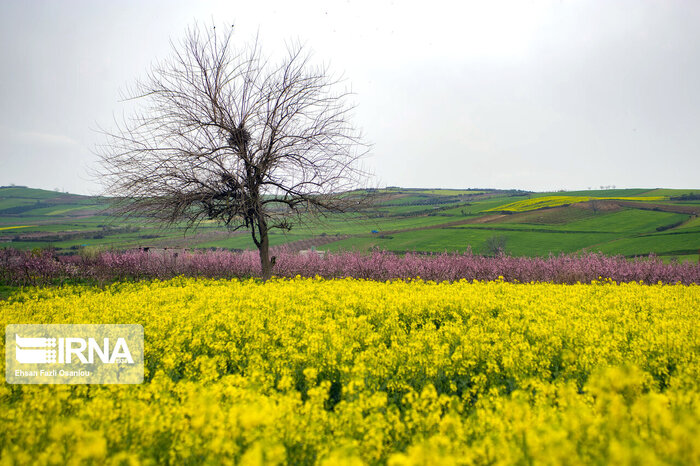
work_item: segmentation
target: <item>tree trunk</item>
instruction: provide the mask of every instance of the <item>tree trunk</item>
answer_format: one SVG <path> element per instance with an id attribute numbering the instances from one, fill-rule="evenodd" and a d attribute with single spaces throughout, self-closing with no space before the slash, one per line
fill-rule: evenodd
<path id="1" fill-rule="evenodd" d="M 266 281 L 270 279 L 272 275 L 272 264 L 269 255 L 269 240 L 268 236 L 267 231 L 261 232 L 260 244 L 258 248 L 260 257 L 262 277 L 263 281 Z"/>

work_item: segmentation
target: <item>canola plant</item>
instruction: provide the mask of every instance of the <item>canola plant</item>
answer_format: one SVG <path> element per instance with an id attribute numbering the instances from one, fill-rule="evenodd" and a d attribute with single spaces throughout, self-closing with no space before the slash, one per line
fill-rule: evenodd
<path id="1" fill-rule="evenodd" d="M 145 332 L 145 381 L 139 385 L 5 385 L 0 386 L 0 464 L 379 464 L 400 465 L 465 464 L 700 464 L 700 286 L 601 282 L 563 286 L 544 283 L 515 284 L 502 281 L 437 283 L 419 280 L 382 282 L 351 279 L 294 278 L 269 281 L 178 278 L 161 282 L 116 283 L 103 289 L 78 286 L 27 289 L 0 303 L 0 319 L 4 325 L 26 323 L 93 323 L 142 324 Z"/>

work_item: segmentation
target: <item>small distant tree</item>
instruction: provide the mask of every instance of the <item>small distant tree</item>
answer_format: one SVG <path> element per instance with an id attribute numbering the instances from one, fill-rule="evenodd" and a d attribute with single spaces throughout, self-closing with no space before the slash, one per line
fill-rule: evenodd
<path id="1" fill-rule="evenodd" d="M 273 261 L 269 255 L 269 234 L 272 229 L 290 230 L 295 222 L 307 216 L 347 211 L 356 207 L 359 201 L 346 193 L 358 185 L 364 175 L 358 163 L 367 150 L 359 132 L 349 122 L 352 106 L 348 101 L 349 92 L 340 88 L 340 81 L 331 75 L 327 67 L 312 64 L 310 55 L 301 44 L 289 46 L 284 57 L 277 61 L 263 55 L 257 40 L 238 46 L 234 43 L 233 27 L 218 30 L 196 26 L 188 30 L 183 42 L 173 44 L 172 58 L 154 66 L 127 96 L 142 106 L 113 131 L 105 131 L 107 142 L 98 151 L 101 161 L 99 172 L 108 194 L 122 199 L 116 209 L 121 215 L 147 217 L 167 225 L 186 223 L 189 228 L 196 228 L 203 220 L 216 220 L 231 230 L 248 229 L 259 252 L 263 279 L 271 277 Z"/>
<path id="2" fill-rule="evenodd" d="M 486 239 L 484 246 L 485 253 L 488 255 L 497 256 L 505 253 L 506 251 L 507 237 L 503 235 L 494 235 Z"/>

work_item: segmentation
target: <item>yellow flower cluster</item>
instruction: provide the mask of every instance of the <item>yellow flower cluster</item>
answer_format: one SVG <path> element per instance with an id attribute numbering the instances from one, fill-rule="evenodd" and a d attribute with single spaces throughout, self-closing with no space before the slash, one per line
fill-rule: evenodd
<path id="1" fill-rule="evenodd" d="M 27 228 L 35 225 L 28 225 L 26 226 L 10 226 L 0 227 L 0 231 L 5 230 L 15 229 L 20 228 Z"/>
<path id="2" fill-rule="evenodd" d="M 580 196 L 543 196 L 514 202 L 486 210 L 489 211 L 498 211 L 521 212 L 529 211 L 544 208 L 548 208 L 572 204 L 594 200 L 617 200 L 640 201 L 655 201 L 664 200 L 664 197 L 602 197 Z"/>
<path id="3" fill-rule="evenodd" d="M 166 282 L 116 283 L 103 290 L 78 286 L 25 290 L 0 304 L 0 323 L 98 323 L 143 324 L 145 331 L 145 382 L 140 385 L 5 385 L 0 387 L 0 464 L 351 464 L 427 465 L 438 464 L 700 464 L 700 286 L 598 283 L 584 285 L 514 284 L 501 281 L 453 283 L 303 279 L 268 281 L 174 279 Z"/>

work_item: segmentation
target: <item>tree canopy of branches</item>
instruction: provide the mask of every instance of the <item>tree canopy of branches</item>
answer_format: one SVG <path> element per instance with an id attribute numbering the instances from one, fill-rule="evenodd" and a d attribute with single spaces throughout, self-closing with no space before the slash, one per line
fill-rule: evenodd
<path id="1" fill-rule="evenodd" d="M 108 194 L 120 199 L 116 210 L 123 215 L 145 217 L 167 225 L 182 224 L 195 228 L 204 220 L 216 220 L 232 230 L 247 229 L 260 253 L 263 279 L 271 277 L 273 263 L 269 256 L 269 232 L 273 229 L 289 229 L 298 220 L 309 215 L 348 211 L 356 201 L 346 192 L 358 186 L 364 175 L 359 162 L 368 149 L 349 120 L 354 107 L 349 101 L 350 92 L 341 87 L 343 82 L 329 73 L 328 66 L 313 64 L 310 53 L 301 45 L 288 45 L 282 59 L 275 60 L 263 55 L 257 39 L 236 47 L 233 27 L 224 31 L 196 26 L 189 29 L 181 42 L 172 44 L 172 56 L 166 61 L 154 65 L 143 80 L 138 81 L 126 97 L 134 102 L 136 110 L 112 131 L 104 131 L 107 140 L 98 150 L 100 165 L 99 174 Z"/>

